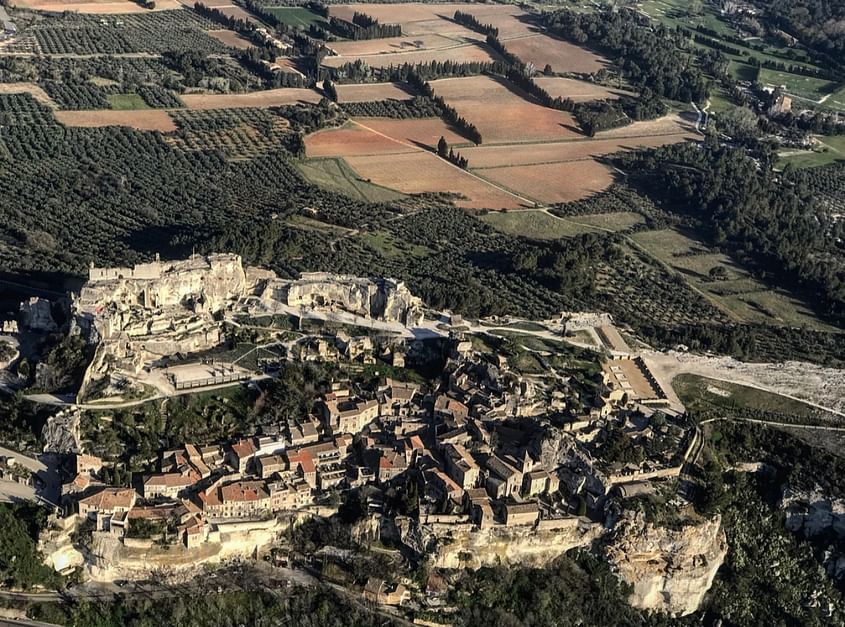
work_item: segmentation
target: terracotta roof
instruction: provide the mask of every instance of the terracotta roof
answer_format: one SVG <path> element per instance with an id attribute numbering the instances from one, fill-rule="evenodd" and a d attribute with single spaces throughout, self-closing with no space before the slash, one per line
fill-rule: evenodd
<path id="1" fill-rule="evenodd" d="M 80 503 L 94 507 L 102 511 L 108 511 L 119 507 L 129 509 L 134 502 L 136 495 L 135 491 L 131 489 L 121 488 L 104 488 L 104 489 L 90 496 L 84 498 L 79 501 Z"/>
<path id="2" fill-rule="evenodd" d="M 195 472 L 192 470 L 187 473 L 176 472 L 152 474 L 147 477 L 144 482 L 144 487 L 162 486 L 166 487 L 185 486 L 193 485 L 199 478 Z"/>
<path id="3" fill-rule="evenodd" d="M 251 440 L 247 439 L 248 440 L 242 440 L 232 445 L 231 447 L 234 453 L 240 458 L 248 457 L 254 454 L 257 450 Z"/>
<path id="4" fill-rule="evenodd" d="M 255 501 L 270 497 L 266 485 L 263 481 L 242 481 L 225 485 L 220 487 L 220 495 L 222 502 L 238 502 Z"/>

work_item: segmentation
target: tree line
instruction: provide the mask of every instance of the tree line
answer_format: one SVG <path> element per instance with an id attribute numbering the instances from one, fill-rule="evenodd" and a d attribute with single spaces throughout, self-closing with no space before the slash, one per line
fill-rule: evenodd
<path id="1" fill-rule="evenodd" d="M 498 37 L 499 32 L 498 29 L 490 24 L 486 24 L 479 21 L 474 15 L 457 10 L 453 17 L 454 21 L 484 35 L 489 36 Z"/>
<path id="2" fill-rule="evenodd" d="M 414 71 L 409 74 L 407 81 L 413 87 L 423 96 L 429 98 L 434 101 L 439 108 L 443 111 L 442 117 L 446 122 L 452 124 L 466 137 L 479 146 L 482 142 L 482 137 L 480 132 L 477 127 L 462 116 L 440 96 L 436 95 L 431 85 Z"/>
<path id="3" fill-rule="evenodd" d="M 380 24 L 378 20 L 362 13 L 355 12 L 352 22 L 332 16 L 328 22 L 330 30 L 337 36 L 357 41 L 402 36 L 402 29 L 400 24 Z"/>

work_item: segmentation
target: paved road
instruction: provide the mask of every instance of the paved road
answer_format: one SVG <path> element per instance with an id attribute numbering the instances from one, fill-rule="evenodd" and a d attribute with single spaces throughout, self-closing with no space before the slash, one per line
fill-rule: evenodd
<path id="1" fill-rule="evenodd" d="M 10 449 L 0 447 L 0 457 L 12 457 L 20 464 L 32 472 L 42 482 L 41 486 L 35 488 L 10 481 L 0 480 L 0 501 L 11 502 L 21 499 L 45 503 L 51 505 L 56 505 L 61 494 L 61 483 L 56 469 L 50 468 L 40 460 Z"/>

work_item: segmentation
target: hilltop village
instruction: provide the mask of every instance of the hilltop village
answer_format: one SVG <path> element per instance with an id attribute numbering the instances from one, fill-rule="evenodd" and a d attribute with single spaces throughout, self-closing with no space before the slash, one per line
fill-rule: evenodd
<path id="1" fill-rule="evenodd" d="M 143 578 L 154 568 L 174 570 L 272 550 L 294 526 L 313 518 L 329 519 L 353 499 L 363 511 L 355 532 L 368 541 L 398 546 L 407 559 L 443 568 L 477 567 L 501 562 L 544 564 L 573 547 L 589 544 L 622 515 L 625 499 L 676 490 L 686 460 L 695 454 L 701 438 L 672 398 L 606 316 L 568 317 L 533 327 L 521 342 L 508 337 L 508 326 L 481 327 L 456 315 L 428 310 L 400 281 L 313 273 L 290 280 L 244 265 L 237 255 L 216 254 L 172 262 L 155 261 L 130 268 L 90 268 L 88 282 L 71 298 L 69 336 L 82 339 L 94 354 L 75 400 L 48 419 L 42 438 L 60 476 L 54 529 L 41 543 L 54 568 L 68 572 L 83 566 L 94 579 Z M 114 411 L 199 393 L 212 394 L 240 388 L 259 395 L 290 366 L 327 367 L 332 374 L 309 388 L 304 411 L 282 416 L 222 441 L 192 440 L 161 448 L 134 473 L 91 439 L 91 425 L 110 425 Z M 420 591 L 376 578 L 361 593 L 371 600 L 391 604 L 405 603 Z M 22 303 L 21 331 L 57 327 L 43 298 Z M 706 587 L 696 594 L 645 600 L 641 605 L 681 613 L 694 611 Z M 690 576 L 707 582 L 725 554 L 717 523 L 710 534 L 714 561 Z M 231 335 L 251 330 L 261 336 L 238 355 L 221 351 Z M 91 545 L 83 551 L 70 538 L 89 533 Z M 577 345 L 592 337 L 597 343 L 591 350 Z M 571 353 L 565 360 L 548 348 Z"/>

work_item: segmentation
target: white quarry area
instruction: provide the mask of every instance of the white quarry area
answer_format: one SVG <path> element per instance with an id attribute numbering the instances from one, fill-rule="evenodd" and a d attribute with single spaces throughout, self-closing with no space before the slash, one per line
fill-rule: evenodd
<path id="1" fill-rule="evenodd" d="M 209 350 L 223 343 L 222 320 L 236 314 L 262 315 L 280 313 L 304 317 L 341 317 L 343 322 L 365 325 L 380 323 L 395 331 L 405 330 L 423 323 L 423 304 L 402 282 L 385 278 L 367 278 L 321 273 L 305 273 L 295 280 L 279 279 L 272 271 L 244 266 L 240 256 L 233 254 L 192 255 L 189 259 L 166 262 L 159 259 L 132 267 L 102 268 L 91 266 L 88 281 L 73 302 L 75 327 L 99 346 L 82 388 L 118 370 L 131 374 L 163 364 L 166 358 Z M 231 376 L 242 376 L 232 371 Z"/>
<path id="2" fill-rule="evenodd" d="M 634 607 L 665 612 L 677 616 L 687 615 L 698 609 L 726 555 L 728 547 L 720 517 L 676 529 L 658 528 L 646 522 L 641 514 L 623 519 L 614 530 L 611 542 L 606 550 L 608 558 L 621 578 L 634 588 L 628 600 Z"/>

